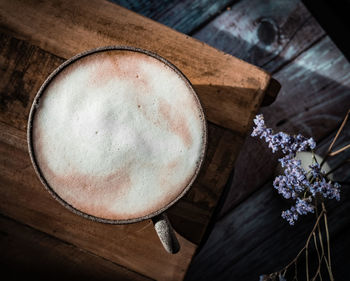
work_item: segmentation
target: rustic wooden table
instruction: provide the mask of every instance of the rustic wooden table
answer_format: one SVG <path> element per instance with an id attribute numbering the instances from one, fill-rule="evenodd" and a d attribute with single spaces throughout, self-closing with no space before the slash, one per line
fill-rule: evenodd
<path id="1" fill-rule="evenodd" d="M 0 24 L 2 48 L 0 56 L 1 102 L 1 164 L 0 176 L 1 248 L 2 255 L 0 262 L 15 278 L 17 273 L 22 272 L 39 279 L 63 279 L 113 280 L 182 279 L 191 260 L 191 266 L 187 271 L 186 280 L 258 280 L 259 274 L 278 270 L 293 258 L 302 246 L 313 223 L 313 216 L 305 218 L 292 228 L 280 218 L 280 211 L 289 207 L 271 187 L 276 160 L 260 141 L 247 137 L 243 139 L 251 123 L 231 122 L 245 116 L 238 110 L 236 96 L 249 98 L 262 84 L 251 81 L 240 82 L 235 79 L 238 61 L 188 37 L 105 2 L 89 1 L 68 4 L 62 1 L 51 4 L 38 2 L 24 3 L 2 0 L 0 4 Z M 175 257 L 170 257 L 162 252 L 149 222 L 121 228 L 94 224 L 73 216 L 61 207 L 46 194 L 34 174 L 26 152 L 25 133 L 25 122 L 31 101 L 38 87 L 53 68 L 75 53 L 96 46 L 116 43 L 142 46 L 160 53 L 181 68 L 194 84 L 206 109 L 210 123 L 211 146 L 207 165 L 193 191 L 172 210 L 171 217 L 185 250 Z M 196 1 L 153 1 L 113 0 L 115 2 L 241 59 L 267 70 L 281 83 L 282 89 L 275 103 L 260 110 L 265 116 L 267 123 L 275 129 L 314 137 L 319 144 L 317 153 L 324 153 L 346 111 L 350 108 L 350 65 L 317 22 L 299 0 L 277 1 L 244 0 Z M 345 166 L 334 175 L 343 185 L 341 202 L 329 205 L 329 213 L 333 267 L 336 280 L 347 280 L 350 255 L 350 217 L 349 166 Z M 229 175 L 230 180 L 224 193 L 223 208 L 213 213 Z M 350 124 L 337 144 L 338 148 L 349 142 L 350 130 Z M 209 220 L 214 227 L 207 241 L 203 236 Z M 348 153 L 331 160 L 334 165 L 349 157 Z M 203 245 L 194 258 L 192 256 L 201 240 Z M 245 63 L 248 68 L 243 77 L 251 70 L 260 71 Z M 121 243 L 116 242 L 118 234 L 124 237 Z M 119 27 L 125 21 L 131 25 Z M 259 108 L 250 108 L 253 114 Z M 239 144 L 244 144 L 239 154 Z M 237 157 L 234 172 L 232 166 Z M 148 244 L 143 243 L 146 236 Z"/>
<path id="2" fill-rule="evenodd" d="M 41 253 L 48 252 L 48 258 L 57 259 L 56 264 L 70 265 L 72 261 L 79 263 L 84 274 L 94 270 L 92 266 L 95 262 L 102 268 L 108 267 L 108 271 L 99 278 L 139 279 L 178 280 L 183 278 L 195 252 L 203 237 L 230 173 L 242 143 L 265 96 L 267 103 L 276 96 L 278 88 L 267 72 L 178 32 L 136 14 L 112 3 L 98 0 L 73 2 L 63 1 L 47 1 L 39 4 L 35 1 L 0 1 L 1 35 L 1 113 L 0 117 L 1 135 L 1 168 L 0 177 L 1 207 L 1 230 L 9 235 L 2 242 L 5 252 L 2 262 L 10 267 L 15 265 L 21 258 L 27 262 L 37 256 L 21 254 L 20 246 L 36 241 L 35 249 Z M 208 122 L 209 135 L 207 155 L 200 174 L 190 191 L 181 201 L 169 210 L 168 215 L 180 239 L 181 249 L 177 255 L 168 255 L 159 242 L 150 220 L 128 225 L 116 226 L 89 221 L 70 212 L 57 203 L 44 189 L 35 175 L 27 152 L 26 135 L 26 124 L 30 107 L 36 93 L 48 74 L 66 59 L 82 51 L 106 45 L 128 45 L 150 50 L 166 58 L 182 70 L 192 83 L 202 102 Z M 58 270 L 44 267 L 41 271 L 49 275 Z M 77 247 L 76 254 L 70 257 L 73 245 Z M 28 244 L 26 252 L 32 252 L 34 248 Z M 61 274 L 71 273 L 64 269 Z M 95 261 L 90 260 L 91 255 Z"/>

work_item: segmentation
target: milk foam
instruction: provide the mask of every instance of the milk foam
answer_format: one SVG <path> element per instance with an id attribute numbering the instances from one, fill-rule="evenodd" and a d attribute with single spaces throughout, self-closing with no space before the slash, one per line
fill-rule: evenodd
<path id="1" fill-rule="evenodd" d="M 33 147 L 38 166 L 51 188 L 65 201 L 80 211 L 98 217 L 117 220 L 138 218 L 152 213 L 165 206 L 175 199 L 188 184 L 196 172 L 203 151 L 204 141 L 204 123 L 198 103 L 191 89 L 173 69 L 158 60 L 142 53 L 123 50 L 111 50 L 88 55 L 68 66 L 55 77 L 42 95 L 33 122 Z"/>

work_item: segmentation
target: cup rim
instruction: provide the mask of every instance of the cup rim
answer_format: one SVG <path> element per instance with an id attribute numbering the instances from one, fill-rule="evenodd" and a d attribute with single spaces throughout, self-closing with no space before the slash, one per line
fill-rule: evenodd
<path id="1" fill-rule="evenodd" d="M 152 218 L 162 213 L 168 209 L 181 199 L 189 190 L 192 186 L 201 169 L 207 152 L 208 134 L 206 118 L 201 103 L 197 94 L 188 78 L 173 64 L 166 59 L 155 53 L 144 49 L 130 46 L 108 46 L 91 49 L 80 53 L 72 57 L 64 62 L 59 66 L 49 75 L 41 86 L 33 100 L 29 115 L 27 127 L 27 140 L 29 153 L 32 164 L 37 175 L 47 191 L 61 204 L 72 212 L 90 220 L 110 224 L 126 224 L 138 222 Z M 52 187 L 48 184 L 35 156 L 33 144 L 33 136 L 32 132 L 34 116 L 39 106 L 39 100 L 52 80 L 65 68 L 82 58 L 98 52 L 110 51 L 110 50 L 138 52 L 155 58 L 169 67 L 184 81 L 192 93 L 196 101 L 200 114 L 200 118 L 203 125 L 202 148 L 200 153 L 200 157 L 197 163 L 195 171 L 187 185 L 176 197 L 163 207 L 151 213 L 144 216 L 130 219 L 119 219 L 119 220 L 103 218 L 86 213 L 74 207 L 58 195 Z"/>

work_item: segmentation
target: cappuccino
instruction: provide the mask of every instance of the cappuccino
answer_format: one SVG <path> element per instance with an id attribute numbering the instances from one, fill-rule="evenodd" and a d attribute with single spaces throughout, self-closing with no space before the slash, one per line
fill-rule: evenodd
<path id="1" fill-rule="evenodd" d="M 31 132 L 30 138 L 34 163 L 46 185 L 56 197 L 77 211 L 91 216 L 108 220 L 130 220 L 149 216 L 166 207 L 179 197 L 193 181 L 198 172 L 206 143 L 206 130 L 205 119 L 197 97 L 188 81 L 171 65 L 152 55 L 139 51 L 124 49 L 108 49 L 89 53 L 74 60 L 55 73 L 37 98 L 35 108 L 32 113 Z"/>

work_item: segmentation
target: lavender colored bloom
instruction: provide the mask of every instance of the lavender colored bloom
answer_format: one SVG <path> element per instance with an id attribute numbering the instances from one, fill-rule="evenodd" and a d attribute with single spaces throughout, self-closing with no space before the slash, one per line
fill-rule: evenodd
<path id="1" fill-rule="evenodd" d="M 317 163 L 315 163 L 311 165 L 308 167 L 312 170 L 310 170 L 312 177 L 316 179 L 319 178 L 323 177 L 325 173 L 321 171 L 321 168 L 319 164 Z"/>
<path id="2" fill-rule="evenodd" d="M 297 198 L 295 208 L 299 215 L 305 215 L 309 213 L 313 213 L 314 211 L 314 207 L 311 203 L 313 198 L 309 197 L 304 199 Z"/>
<path id="3" fill-rule="evenodd" d="M 290 159 L 286 161 L 285 166 L 285 170 L 284 172 L 287 177 L 289 181 L 294 187 L 297 191 L 301 192 L 306 188 L 304 187 L 309 185 L 309 181 L 307 179 L 306 175 L 306 171 L 302 168 L 300 160 L 292 159 Z"/>
<path id="4" fill-rule="evenodd" d="M 273 153 L 277 151 L 280 147 L 284 153 L 288 147 L 288 143 L 290 142 L 290 136 L 282 132 L 275 134 L 270 136 L 269 140 L 266 139 L 267 142 L 269 142 L 269 147 L 272 149 Z"/>
<path id="5" fill-rule="evenodd" d="M 283 211 L 281 215 L 283 219 L 287 220 L 288 221 L 290 225 L 294 225 L 295 222 L 298 218 L 298 213 L 297 213 L 295 208 L 293 205 L 290 210 Z"/>
<path id="6" fill-rule="evenodd" d="M 296 136 L 291 136 L 285 133 L 280 132 L 274 135 L 272 129 L 266 127 L 264 120 L 263 115 L 257 115 L 253 122 L 257 125 L 253 128 L 252 136 L 258 136 L 265 139 L 265 141 L 269 143 L 269 147 L 271 148 L 273 153 L 280 149 L 285 154 L 289 154 L 295 157 L 296 151 L 303 151 L 309 148 L 313 149 L 317 145 L 312 138 L 306 138 L 300 134 Z"/>
<path id="7" fill-rule="evenodd" d="M 309 213 L 313 213 L 314 211 L 314 206 L 310 203 L 312 203 L 312 199 L 311 197 L 303 199 L 297 198 L 296 199 L 296 205 L 291 207 L 289 210 L 283 211 L 281 217 L 288 221 L 290 225 L 294 225 L 296 220 L 298 220 L 300 214 L 301 215 L 305 215 Z"/>
<path id="8" fill-rule="evenodd" d="M 340 199 L 340 188 L 341 186 L 337 183 L 332 184 L 330 181 L 328 183 L 323 177 L 322 180 L 318 181 L 317 181 L 310 187 L 310 191 L 314 197 L 316 194 L 317 193 L 321 194 L 324 198 L 333 199 L 335 198 L 338 202 Z"/>
<path id="9" fill-rule="evenodd" d="M 313 138 L 307 138 L 303 136 L 300 134 L 298 134 L 295 139 L 298 146 L 297 151 L 304 151 L 309 148 L 312 149 L 314 149 L 316 146 L 316 144 Z"/>
<path id="10" fill-rule="evenodd" d="M 271 138 L 272 134 L 272 129 L 266 127 L 265 124 L 264 120 L 263 115 L 257 115 L 254 120 L 253 120 L 256 126 L 254 128 L 252 134 L 251 132 L 251 136 L 258 136 L 262 139 L 263 138 L 265 138 L 266 142 L 269 142 Z"/>
<path id="11" fill-rule="evenodd" d="M 276 177 L 273 183 L 274 188 L 277 189 L 278 193 L 282 195 L 285 199 L 296 198 L 297 196 L 297 194 L 293 188 L 293 187 L 288 184 L 288 181 L 286 176 L 283 176 L 281 175 Z"/>
<path id="12" fill-rule="evenodd" d="M 294 159 L 291 155 L 287 155 L 279 159 L 278 160 L 283 168 L 288 166 L 290 160 Z"/>
<path id="13" fill-rule="evenodd" d="M 340 201 L 340 189 L 341 185 L 336 182 L 335 182 L 333 186 L 332 197 L 336 199 L 338 201 Z"/>
<path id="14" fill-rule="evenodd" d="M 254 129 L 251 135 L 254 136 L 258 136 L 265 132 L 266 128 L 263 116 L 262 114 L 258 115 L 257 115 L 253 121 L 255 123 L 256 127 L 254 127 Z"/>
<path id="15" fill-rule="evenodd" d="M 301 161 L 294 159 L 288 155 L 278 160 L 281 162 L 281 166 L 285 168 L 284 175 L 277 176 L 273 184 L 275 189 L 277 189 L 282 196 L 287 199 L 291 198 L 296 199 L 299 193 L 303 192 L 307 188 L 308 188 L 310 184 L 308 180 L 306 175 L 306 171 L 301 167 Z"/>

